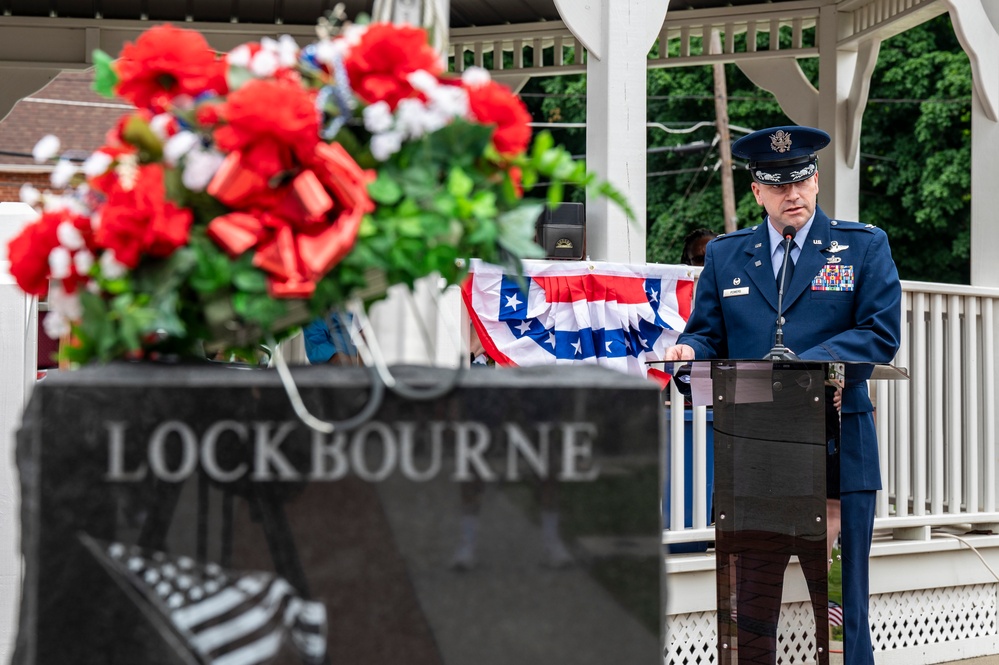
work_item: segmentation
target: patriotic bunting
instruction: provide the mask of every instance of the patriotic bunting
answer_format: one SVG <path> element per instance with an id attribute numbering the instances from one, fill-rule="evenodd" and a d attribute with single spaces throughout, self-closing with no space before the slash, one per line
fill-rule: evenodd
<path id="1" fill-rule="evenodd" d="M 689 317 L 694 283 L 686 267 L 663 265 L 633 265 L 598 262 L 559 262 L 525 261 L 523 282 L 500 267 L 473 259 L 462 293 L 473 324 L 487 354 L 499 364 L 523 366 L 536 365 L 598 364 L 629 373 L 661 380 L 666 376 L 647 365 L 648 361 L 661 360 L 663 352 L 674 343 Z"/>

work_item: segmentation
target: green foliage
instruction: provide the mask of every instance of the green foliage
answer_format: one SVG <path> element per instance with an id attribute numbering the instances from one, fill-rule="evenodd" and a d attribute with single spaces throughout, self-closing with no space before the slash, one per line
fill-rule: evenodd
<path id="1" fill-rule="evenodd" d="M 887 39 L 882 45 L 862 125 L 860 219 L 884 228 L 891 239 L 894 258 L 904 279 L 965 283 L 969 280 L 970 234 L 970 106 L 972 83 L 969 61 L 957 40 L 947 14 Z M 679 261 L 684 236 L 700 226 L 723 232 L 721 179 L 716 167 L 719 157 L 713 125 L 687 133 L 668 133 L 656 128 L 648 129 L 647 257 L 650 261 L 672 263 Z M 709 66 L 653 69 L 649 71 L 648 121 L 679 129 L 715 119 L 713 71 Z M 584 75 L 533 80 L 523 92 L 537 122 L 585 122 L 586 84 Z M 732 126 L 753 129 L 791 123 L 771 93 L 758 88 L 734 65 L 726 65 L 729 122 Z M 750 176 L 743 168 L 733 173 L 739 227 L 756 224 L 762 211 L 750 193 Z M 573 154 L 586 154 L 584 129 L 557 129 L 557 137 Z M 798 60 L 805 77 L 818 88 L 818 58 Z M 781 46 L 790 46 L 790 30 L 781 30 Z M 815 42 L 814 30 L 805 30 L 805 45 Z M 765 48 L 769 35 L 759 34 L 758 48 Z M 673 41 L 670 55 L 678 55 L 678 42 Z M 733 129 L 733 140 L 742 135 Z M 701 48 L 695 39 L 691 49 Z M 579 191 L 570 194 L 579 201 Z"/>
<path id="2" fill-rule="evenodd" d="M 99 49 L 95 49 L 92 54 L 92 59 L 94 63 L 95 75 L 93 86 L 94 91 L 103 96 L 110 98 L 114 97 L 114 88 L 118 82 L 118 78 L 112 66 L 114 58 L 105 52 Z"/>

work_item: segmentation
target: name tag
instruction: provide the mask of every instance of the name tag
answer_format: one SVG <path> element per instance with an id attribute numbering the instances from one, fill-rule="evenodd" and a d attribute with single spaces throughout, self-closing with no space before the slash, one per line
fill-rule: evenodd
<path id="1" fill-rule="evenodd" d="M 723 297 L 741 296 L 749 294 L 749 287 L 743 287 L 737 288 L 727 289 L 723 290 Z"/>

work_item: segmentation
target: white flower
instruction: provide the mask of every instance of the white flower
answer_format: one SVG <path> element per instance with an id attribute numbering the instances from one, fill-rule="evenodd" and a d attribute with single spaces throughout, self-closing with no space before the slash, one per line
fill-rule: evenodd
<path id="1" fill-rule="evenodd" d="M 385 161 L 390 157 L 401 149 L 403 139 L 403 135 L 397 131 L 391 131 L 373 135 L 370 146 L 372 154 L 378 161 Z"/>
<path id="2" fill-rule="evenodd" d="M 466 117 L 469 111 L 468 94 L 465 89 L 455 86 L 439 86 L 438 88 L 428 93 L 429 104 L 432 109 L 451 118 L 462 117 Z"/>
<path id="3" fill-rule="evenodd" d="M 108 250 L 103 253 L 99 261 L 102 275 L 109 279 L 116 279 L 124 276 L 127 272 L 127 266 L 117 261 L 113 250 Z"/>
<path id="4" fill-rule="evenodd" d="M 50 309 L 43 321 L 43 328 L 46 335 L 51 339 L 57 340 L 70 334 L 71 328 L 69 319 L 59 312 L 54 311 Z"/>
<path id="5" fill-rule="evenodd" d="M 165 143 L 163 150 L 163 155 L 166 162 L 171 165 L 175 165 L 200 142 L 198 135 L 193 132 L 187 131 L 183 131 L 176 134 Z"/>
<path id="6" fill-rule="evenodd" d="M 355 23 L 345 25 L 340 34 L 342 39 L 348 47 L 357 46 L 368 29 L 368 25 L 362 25 Z"/>
<path id="7" fill-rule="evenodd" d="M 469 87 L 479 87 L 488 84 L 491 80 L 491 76 L 488 70 L 477 66 L 473 66 L 466 69 L 462 74 L 462 82 Z"/>
<path id="8" fill-rule="evenodd" d="M 136 155 L 132 154 L 126 154 L 120 156 L 117 166 L 115 170 L 122 190 L 129 191 L 134 187 L 138 174 L 138 160 Z"/>
<path id="9" fill-rule="evenodd" d="M 88 274 L 92 267 L 94 262 L 94 258 L 92 253 L 85 249 L 75 252 L 73 256 L 73 263 L 77 274 L 82 275 Z"/>
<path id="10" fill-rule="evenodd" d="M 54 247 L 49 254 L 48 262 L 51 279 L 64 279 L 71 275 L 71 254 L 65 247 Z"/>
<path id="11" fill-rule="evenodd" d="M 72 178 L 77 172 L 77 167 L 70 161 L 66 159 L 60 159 L 57 163 L 51 175 L 50 179 L 52 186 L 60 189 L 65 188 L 69 183 Z"/>
<path id="12" fill-rule="evenodd" d="M 85 244 L 83 237 L 75 225 L 67 221 L 62 221 L 57 228 L 57 238 L 62 246 L 69 250 L 77 250 L 83 248 Z"/>
<path id="13" fill-rule="evenodd" d="M 37 142 L 32 151 L 32 155 L 36 163 L 42 163 L 54 158 L 59 153 L 61 146 L 60 140 L 54 135 L 48 134 Z"/>
<path id="14" fill-rule="evenodd" d="M 260 50 L 254 55 L 250 65 L 250 69 L 254 76 L 261 78 L 266 78 L 272 76 L 278 68 L 279 63 L 277 55 L 273 51 L 265 50 Z"/>
<path id="15" fill-rule="evenodd" d="M 389 130 L 392 126 L 394 118 L 390 107 L 388 103 L 384 101 L 380 101 L 366 107 L 363 111 L 364 126 L 370 132 L 374 134 L 381 133 Z"/>
<path id="16" fill-rule="evenodd" d="M 411 98 L 401 100 L 397 107 L 397 128 L 406 135 L 413 138 L 420 138 L 434 125 L 431 115 L 426 106 L 421 100 Z"/>
<path id="17" fill-rule="evenodd" d="M 201 191 L 206 188 L 224 160 L 224 156 L 214 150 L 205 150 L 197 146 L 187 154 L 182 175 L 182 182 L 186 188 L 192 191 Z"/>
<path id="18" fill-rule="evenodd" d="M 29 184 L 23 184 L 19 191 L 19 197 L 20 201 L 34 207 L 41 199 L 41 192 L 36 188 Z"/>
<path id="19" fill-rule="evenodd" d="M 105 152 L 99 151 L 95 151 L 85 160 L 82 166 L 82 170 L 87 177 L 96 177 L 105 173 L 113 162 L 113 157 Z"/>
<path id="20" fill-rule="evenodd" d="M 230 51 L 226 57 L 228 63 L 234 67 L 249 68 L 251 56 L 250 46 L 243 44 Z"/>
<path id="21" fill-rule="evenodd" d="M 67 294 L 59 283 L 52 283 L 47 297 L 48 311 L 43 324 L 45 332 L 51 339 L 58 339 L 71 333 L 70 322 L 82 319 L 82 306 L 78 297 L 75 293 Z"/>
<path id="22" fill-rule="evenodd" d="M 428 94 L 440 85 L 437 78 L 425 70 L 416 70 L 408 75 L 408 82 L 418 91 Z"/>
<path id="23" fill-rule="evenodd" d="M 283 34 L 279 39 L 277 43 L 277 50 L 279 61 L 282 67 L 289 68 L 294 67 L 297 63 L 300 49 L 294 38 L 287 34 Z"/>
<path id="24" fill-rule="evenodd" d="M 154 134 L 162 141 L 168 138 L 171 127 L 175 123 L 173 116 L 167 113 L 161 113 L 154 116 L 150 121 L 149 125 Z"/>
<path id="25" fill-rule="evenodd" d="M 329 66 L 333 65 L 338 55 L 342 55 L 345 50 L 345 45 L 341 44 L 341 40 L 334 40 L 325 39 L 316 43 L 315 56 L 318 63 Z"/>

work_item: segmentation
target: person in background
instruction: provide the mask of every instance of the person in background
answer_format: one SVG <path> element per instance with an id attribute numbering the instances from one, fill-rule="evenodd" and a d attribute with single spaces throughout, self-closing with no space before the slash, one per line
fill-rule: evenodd
<path id="1" fill-rule="evenodd" d="M 684 265 L 695 266 L 699 267 L 704 265 L 707 244 L 719 234 L 705 228 L 698 228 L 688 234 L 684 240 L 684 245 L 680 263 Z"/>
<path id="2" fill-rule="evenodd" d="M 732 154 L 749 162 L 752 192 L 765 211 L 764 223 L 718 237 L 708 245 L 690 318 L 676 345 L 665 351 L 666 361 L 720 358 L 765 358 L 775 345 L 779 273 L 783 262 L 786 227 L 793 227 L 783 306 L 784 344 L 803 361 L 889 363 L 899 348 L 901 287 L 886 234 L 872 225 L 830 219 L 817 205 L 819 182 L 816 152 L 831 141 L 821 129 L 787 126 L 756 131 L 733 143 Z M 871 365 L 849 365 L 841 397 L 829 396 L 840 408 L 840 434 L 835 454 L 829 456 L 829 464 L 838 464 L 840 498 L 845 642 L 845 665 L 875 665 L 869 624 L 869 559 L 873 533 L 876 491 L 881 489 L 877 442 L 867 382 Z M 772 650 L 746 662 L 775 662 Z M 776 636 L 760 634 L 755 639 L 776 643 Z"/>
<path id="3" fill-rule="evenodd" d="M 353 323 L 353 318 L 350 314 L 337 310 L 333 310 L 325 316 L 316 318 L 303 328 L 303 334 L 307 358 L 310 364 L 318 364 L 355 365 L 359 363 L 358 350 L 351 340 L 350 327 Z"/>

